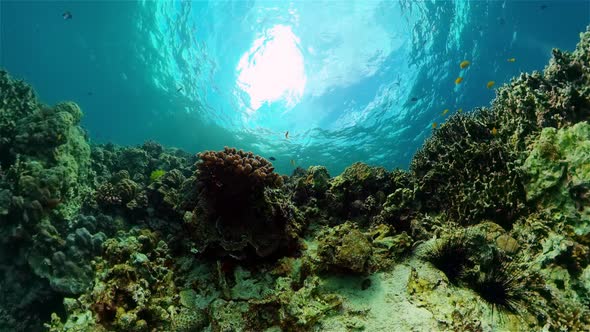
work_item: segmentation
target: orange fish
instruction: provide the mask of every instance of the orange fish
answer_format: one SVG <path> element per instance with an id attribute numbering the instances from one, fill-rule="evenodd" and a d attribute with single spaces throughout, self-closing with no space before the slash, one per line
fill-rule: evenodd
<path id="1" fill-rule="evenodd" d="M 489 90 L 491 88 L 495 85 L 495 81 L 489 81 L 486 85 L 486 86 Z"/>
<path id="2" fill-rule="evenodd" d="M 463 109 L 461 108 L 460 107 L 457 111 L 458 113 L 462 113 Z"/>
<path id="3" fill-rule="evenodd" d="M 446 110 L 443 110 L 442 114 L 443 116 L 447 114 L 449 111 L 449 109 L 444 109 Z"/>
<path id="4" fill-rule="evenodd" d="M 460 64 L 460 68 L 463 69 L 469 66 L 470 64 L 470 62 L 466 60 L 462 61 Z"/>
<path id="5" fill-rule="evenodd" d="M 463 78 L 462 77 L 458 77 L 457 79 L 456 77 L 455 84 L 460 84 L 463 80 Z"/>
<path id="6" fill-rule="evenodd" d="M 492 130 L 491 129 L 491 134 L 495 136 L 496 134 L 497 136 L 497 130 L 494 126 Z"/>
<path id="7" fill-rule="evenodd" d="M 432 124 L 432 129 L 433 129 L 437 128 L 437 124 L 438 123 L 434 122 Z"/>

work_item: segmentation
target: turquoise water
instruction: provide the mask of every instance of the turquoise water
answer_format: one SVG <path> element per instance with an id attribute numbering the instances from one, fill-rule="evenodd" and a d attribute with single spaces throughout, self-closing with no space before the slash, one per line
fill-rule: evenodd
<path id="1" fill-rule="evenodd" d="M 52 104 L 64 100 L 76 101 L 86 114 L 83 123 L 93 141 L 133 144 L 154 140 L 192 152 L 234 146 L 276 159 L 274 163 L 280 173 L 290 173 L 295 166 L 326 165 L 333 176 L 353 162 L 360 161 L 389 168 L 406 167 L 416 150 L 431 133 L 433 122 L 440 123 L 460 108 L 466 112 L 477 106 L 487 106 L 494 96 L 494 90 L 486 88 L 487 81 L 495 81 L 496 87 L 522 72 L 541 70 L 550 57 L 551 48 L 573 49 L 580 33 L 590 22 L 590 3 L 586 1 L 326 1 L 239 1 L 233 2 L 203 1 L 0 1 L 0 67 L 33 85 L 42 101 Z M 465 59 L 472 63 L 462 70 L 459 65 Z M 61 15 L 70 11 L 73 18 L 65 20 Z M 454 83 L 458 76 L 465 78 L 459 85 Z"/>

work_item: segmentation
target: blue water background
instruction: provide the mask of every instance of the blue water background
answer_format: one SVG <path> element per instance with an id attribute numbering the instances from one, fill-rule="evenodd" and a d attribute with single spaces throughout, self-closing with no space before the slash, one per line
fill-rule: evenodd
<path id="1" fill-rule="evenodd" d="M 93 141 L 131 145 L 153 140 L 192 152 L 231 146 L 253 151 L 266 157 L 274 156 L 277 170 L 289 174 L 295 166 L 326 165 L 333 176 L 355 161 L 362 161 L 374 165 L 407 168 L 412 156 L 430 134 L 433 121 L 439 123 L 459 108 L 467 112 L 475 107 L 489 105 L 495 90 L 485 88 L 490 79 L 498 86 L 523 72 L 542 70 L 549 60 L 551 48 L 573 50 L 581 33 L 590 22 L 590 1 L 324 1 L 227 1 L 5 1 L 0 2 L 0 65 L 13 75 L 32 84 L 42 101 L 51 104 L 66 100 L 78 102 L 85 114 L 83 124 Z M 271 33 L 275 27 L 286 27 L 296 38 L 293 45 L 303 61 L 306 86 L 294 102 L 278 99 L 252 110 L 250 96 L 240 88 L 238 63 L 249 50 L 263 52 L 276 36 Z M 458 64 L 468 59 L 472 65 L 462 70 Z M 71 21 L 61 18 L 65 10 L 73 14 Z M 459 86 L 453 82 L 459 75 L 465 78 Z M 255 65 L 256 57 L 250 56 L 250 64 Z M 263 42 L 252 50 L 256 40 Z"/>

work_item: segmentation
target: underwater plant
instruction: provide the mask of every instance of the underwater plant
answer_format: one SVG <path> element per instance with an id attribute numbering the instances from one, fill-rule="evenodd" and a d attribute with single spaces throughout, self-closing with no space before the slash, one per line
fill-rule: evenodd
<path id="1" fill-rule="evenodd" d="M 165 173 L 166 175 L 166 171 L 161 169 L 157 169 L 157 170 L 152 171 L 150 175 L 150 180 L 151 182 L 155 182 L 159 180 Z"/>

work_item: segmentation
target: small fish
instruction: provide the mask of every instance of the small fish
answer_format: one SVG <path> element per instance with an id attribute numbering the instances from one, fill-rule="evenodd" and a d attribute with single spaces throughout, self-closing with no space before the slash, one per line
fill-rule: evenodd
<path id="1" fill-rule="evenodd" d="M 543 10 L 547 8 L 548 6 L 544 4 L 543 3 L 540 7 L 541 10 Z"/>
<path id="2" fill-rule="evenodd" d="M 93 94 L 93 92 L 92 91 L 88 91 L 87 94 L 88 96 L 92 96 Z"/>
<path id="3" fill-rule="evenodd" d="M 495 136 L 497 135 L 497 130 L 494 126 L 492 130 L 491 129 L 491 134 Z"/>
<path id="4" fill-rule="evenodd" d="M 514 58 L 511 58 L 507 59 L 507 62 L 511 62 L 512 63 L 516 61 L 516 59 Z"/>
<path id="5" fill-rule="evenodd" d="M 456 77 L 455 84 L 460 84 L 463 80 L 463 78 L 462 77 L 458 77 L 457 79 Z"/>
<path id="6" fill-rule="evenodd" d="M 463 69 L 467 68 L 470 64 L 470 62 L 466 60 L 462 61 L 460 64 L 460 68 Z"/>
<path id="7" fill-rule="evenodd" d="M 491 88 L 495 85 L 495 81 L 489 81 L 486 85 L 486 86 L 489 90 Z"/>
<path id="8" fill-rule="evenodd" d="M 437 128 L 437 124 L 438 123 L 434 122 L 432 124 L 432 129 L 433 129 Z"/>
<path id="9" fill-rule="evenodd" d="M 286 131 L 285 134 L 285 139 L 288 139 L 289 131 Z"/>
<path id="10" fill-rule="evenodd" d="M 178 87 L 176 91 L 179 92 L 183 90 L 183 87 L 181 86 L 179 87 Z"/>
<path id="11" fill-rule="evenodd" d="M 276 158 L 271 156 L 270 158 L 269 156 L 269 160 L 274 161 L 276 161 Z"/>
<path id="12" fill-rule="evenodd" d="M 412 97 L 410 101 L 413 102 L 419 101 L 418 100 L 418 98 L 416 97 Z"/>
<path id="13" fill-rule="evenodd" d="M 457 111 L 457 113 L 462 113 L 463 111 L 462 107 L 461 109 L 460 107 Z"/>
<path id="14" fill-rule="evenodd" d="M 449 111 L 449 109 L 444 109 L 446 110 L 443 110 L 442 114 L 443 116 L 447 114 Z"/>
<path id="15" fill-rule="evenodd" d="M 294 167 L 296 166 L 295 160 L 291 159 L 290 161 L 290 165 Z"/>
<path id="16" fill-rule="evenodd" d="M 62 16 L 64 20 L 68 20 L 73 18 L 73 17 L 70 11 L 67 11 L 63 13 Z"/>

